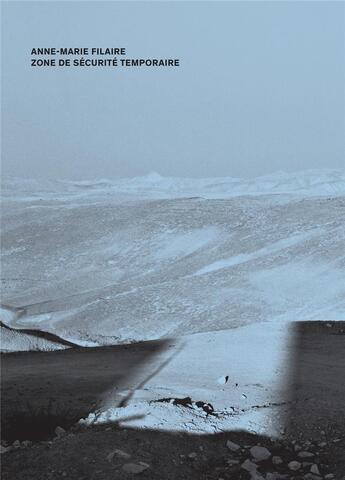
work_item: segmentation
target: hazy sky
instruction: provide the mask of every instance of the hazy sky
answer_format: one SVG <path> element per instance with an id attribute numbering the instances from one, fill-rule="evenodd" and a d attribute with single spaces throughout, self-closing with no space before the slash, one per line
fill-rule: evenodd
<path id="1" fill-rule="evenodd" d="M 345 2 L 115 2 L 13 2 L 3 3 L 3 86 L 2 119 L 3 123 L 2 168 L 4 174 L 58 178 L 106 178 L 141 175 L 153 171 L 169 176 L 254 176 L 278 170 L 294 170 L 325 167 L 345 167 Z M 181 67 L 173 69 L 117 69 L 112 68 L 36 69 L 30 66 L 30 52 L 32 47 L 126 47 L 128 58 L 180 57 Z"/>

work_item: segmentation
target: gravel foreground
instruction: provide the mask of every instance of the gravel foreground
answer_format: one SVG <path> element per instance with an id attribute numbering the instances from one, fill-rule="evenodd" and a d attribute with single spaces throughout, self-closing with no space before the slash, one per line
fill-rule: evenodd
<path id="1" fill-rule="evenodd" d="M 345 426 L 331 427 L 326 431 L 320 430 L 317 438 L 306 440 L 301 431 L 297 439 L 286 438 L 278 441 L 244 432 L 230 432 L 213 435 L 192 435 L 184 433 L 170 433 L 147 430 L 122 429 L 115 425 L 88 428 L 77 426 L 66 432 L 61 426 L 56 428 L 54 438 L 48 441 L 34 442 L 26 441 L 9 444 L 3 442 L 1 448 L 2 456 L 2 480 L 53 480 L 63 478 L 75 480 L 102 480 L 135 478 L 165 480 L 175 479 L 226 480 L 232 479 L 255 480 L 345 480 Z"/>

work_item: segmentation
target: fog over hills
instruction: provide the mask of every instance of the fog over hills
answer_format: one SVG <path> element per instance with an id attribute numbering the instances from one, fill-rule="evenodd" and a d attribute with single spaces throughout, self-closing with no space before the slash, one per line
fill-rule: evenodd
<path id="1" fill-rule="evenodd" d="M 288 174 L 283 172 L 250 180 L 230 178 L 198 179 L 165 178 L 155 173 L 132 179 L 85 181 L 54 181 L 5 178 L 2 189 L 3 214 L 2 223 L 2 303 L 5 307 L 3 321 L 12 327 L 38 329 L 54 333 L 67 340 L 86 345 L 101 345 L 234 328 L 258 322 L 323 319 L 345 319 L 345 284 L 344 279 L 345 253 L 345 172 L 340 170 L 313 170 Z"/>

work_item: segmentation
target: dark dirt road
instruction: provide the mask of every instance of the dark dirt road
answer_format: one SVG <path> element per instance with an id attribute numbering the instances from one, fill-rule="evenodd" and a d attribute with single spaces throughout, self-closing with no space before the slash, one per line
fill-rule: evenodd
<path id="1" fill-rule="evenodd" d="M 2 372 L 1 379 L 2 407 L 1 414 L 2 438 L 9 440 L 44 439 L 52 435 L 56 426 L 68 427 L 101 406 L 104 399 L 110 392 L 133 388 L 138 375 L 143 370 L 152 371 L 157 363 L 157 356 L 172 344 L 172 340 L 162 340 L 134 344 L 92 348 L 80 348 L 51 352 L 21 352 L 2 355 Z"/>

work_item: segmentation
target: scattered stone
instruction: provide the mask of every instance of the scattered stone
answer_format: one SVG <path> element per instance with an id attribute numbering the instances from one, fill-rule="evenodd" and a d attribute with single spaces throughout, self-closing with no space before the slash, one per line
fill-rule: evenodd
<path id="1" fill-rule="evenodd" d="M 257 472 L 257 465 L 253 462 L 251 460 L 247 459 L 241 466 L 241 468 L 245 470 L 250 474 L 251 480 L 265 480 L 263 476 Z"/>
<path id="2" fill-rule="evenodd" d="M 115 449 L 115 450 L 107 455 L 106 459 L 110 462 L 112 462 L 115 456 L 125 459 L 129 459 L 131 456 L 131 455 L 124 451 L 119 449 Z"/>
<path id="3" fill-rule="evenodd" d="M 321 448 L 323 448 L 327 446 L 327 442 L 323 441 L 324 442 L 321 442 L 317 445 Z"/>
<path id="4" fill-rule="evenodd" d="M 25 440 L 22 442 L 22 446 L 27 447 L 28 447 L 32 445 L 32 441 L 28 440 Z"/>
<path id="5" fill-rule="evenodd" d="M 336 476 L 332 473 L 328 473 L 330 474 L 326 474 L 324 478 L 326 479 L 324 480 L 333 480 L 335 477 Z"/>
<path id="6" fill-rule="evenodd" d="M 176 406 L 182 406 L 192 408 L 193 404 L 191 397 L 187 397 L 179 398 L 167 397 L 169 398 L 161 398 L 157 400 L 153 401 L 156 402 L 158 402 L 169 403 Z"/>
<path id="7" fill-rule="evenodd" d="M 20 448 L 21 446 L 21 444 L 19 440 L 15 440 L 12 445 L 14 448 Z"/>
<path id="8" fill-rule="evenodd" d="M 195 409 L 196 408 L 201 409 L 208 415 L 212 415 L 216 416 L 218 415 L 214 412 L 214 408 L 212 404 L 204 402 L 205 401 L 195 401 L 195 402 L 190 398 L 192 397 L 176 398 L 172 397 L 168 397 L 166 398 L 161 398 L 152 402 L 156 403 L 159 402 L 168 403 L 177 406 L 183 406 L 183 407 Z"/>
<path id="9" fill-rule="evenodd" d="M 229 440 L 226 443 L 226 447 L 230 450 L 234 452 L 238 451 L 241 447 L 237 444 Z"/>
<path id="10" fill-rule="evenodd" d="M 303 458 L 310 458 L 315 456 L 314 453 L 306 451 L 301 451 L 298 453 L 298 457 Z"/>
<path id="11" fill-rule="evenodd" d="M 271 457 L 271 453 L 267 448 L 260 446 L 255 446 L 250 449 L 250 452 L 252 456 L 256 461 L 260 462 L 266 460 Z"/>
<path id="12" fill-rule="evenodd" d="M 266 476 L 266 480 L 276 480 L 276 473 L 268 473 Z"/>
<path id="13" fill-rule="evenodd" d="M 337 438 L 333 440 L 333 443 L 337 443 L 342 441 L 342 438 Z"/>
<path id="14" fill-rule="evenodd" d="M 193 407 L 195 405 L 198 409 L 202 409 L 207 415 L 212 415 L 217 416 L 217 415 L 214 410 L 214 408 L 212 404 L 201 401 L 195 401 L 197 402 L 193 403 Z"/>
<path id="15" fill-rule="evenodd" d="M 197 454 L 196 452 L 192 452 L 188 454 L 188 458 L 192 459 L 196 459 L 197 458 Z"/>
<path id="16" fill-rule="evenodd" d="M 58 426 L 56 427 L 54 432 L 57 437 L 59 437 L 63 436 L 66 432 L 62 427 Z"/>
<path id="17" fill-rule="evenodd" d="M 289 478 L 289 475 L 285 474 L 281 474 L 276 472 L 271 472 L 273 473 L 268 473 L 265 480 L 284 480 Z"/>
<path id="18" fill-rule="evenodd" d="M 241 466 L 241 468 L 245 470 L 250 474 L 251 480 L 265 480 L 264 477 L 257 472 L 257 466 L 255 463 L 248 459 L 246 459 L 244 463 Z"/>
<path id="19" fill-rule="evenodd" d="M 283 462 L 282 458 L 279 456 L 273 456 L 272 459 L 272 464 L 275 465 L 281 465 Z"/>
<path id="20" fill-rule="evenodd" d="M 2 444 L 0 447 L 0 454 L 3 454 L 11 450 L 13 448 L 11 447 L 4 447 Z"/>
<path id="21" fill-rule="evenodd" d="M 316 475 L 321 475 L 318 467 L 317 464 L 313 464 L 310 469 L 310 472 Z"/>
<path id="22" fill-rule="evenodd" d="M 302 450 L 302 447 L 300 445 L 296 444 L 295 446 L 294 444 L 294 448 L 295 452 L 298 452 Z"/>
<path id="23" fill-rule="evenodd" d="M 138 462 L 140 463 L 127 463 L 123 465 L 122 470 L 130 474 L 139 474 L 148 469 L 149 467 L 149 465 L 143 462 Z"/>
<path id="24" fill-rule="evenodd" d="M 290 461 L 288 464 L 288 468 L 293 471 L 296 471 L 300 469 L 301 467 L 301 463 L 297 461 Z"/>
<path id="25" fill-rule="evenodd" d="M 246 459 L 241 466 L 241 468 L 252 474 L 252 473 L 256 473 L 257 469 L 257 465 L 255 463 L 248 459 Z"/>
<path id="26" fill-rule="evenodd" d="M 228 381 L 229 380 L 229 376 L 227 374 L 226 376 L 222 376 L 217 379 L 217 383 L 221 385 L 225 385 Z"/>
<path id="27" fill-rule="evenodd" d="M 241 462 L 240 461 L 236 459 L 229 459 L 228 461 L 227 459 L 227 464 L 230 466 L 237 465 Z"/>

